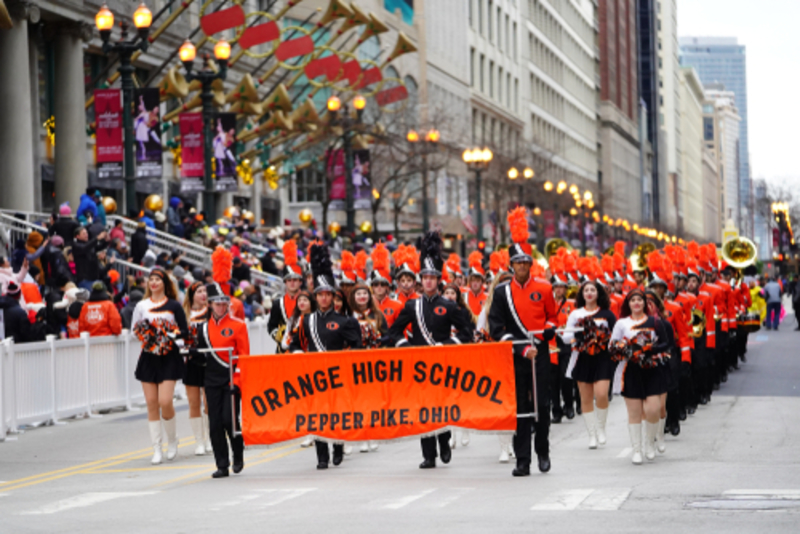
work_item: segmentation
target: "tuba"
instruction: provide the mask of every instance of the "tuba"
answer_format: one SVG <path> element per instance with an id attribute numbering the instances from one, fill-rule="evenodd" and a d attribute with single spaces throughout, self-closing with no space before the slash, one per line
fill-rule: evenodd
<path id="1" fill-rule="evenodd" d="M 754 264 L 757 256 L 757 248 L 755 244 L 747 238 L 741 236 L 729 240 L 722 246 L 721 255 L 723 259 L 727 264 L 736 269 L 743 269 Z"/>
<path id="2" fill-rule="evenodd" d="M 692 331 L 689 335 L 694 338 L 698 338 L 702 336 L 704 332 L 706 320 L 705 315 L 703 311 L 699 309 L 694 309 L 692 312 Z"/>
<path id="3" fill-rule="evenodd" d="M 552 238 L 546 241 L 544 255 L 546 260 L 549 260 L 550 257 L 556 254 L 558 249 L 564 247 L 567 251 L 571 252 L 573 248 L 566 240 L 559 238 Z"/>
<path id="4" fill-rule="evenodd" d="M 632 266 L 633 271 L 648 271 L 647 255 L 657 250 L 655 244 L 649 243 L 642 243 L 636 247 L 629 258 Z"/>

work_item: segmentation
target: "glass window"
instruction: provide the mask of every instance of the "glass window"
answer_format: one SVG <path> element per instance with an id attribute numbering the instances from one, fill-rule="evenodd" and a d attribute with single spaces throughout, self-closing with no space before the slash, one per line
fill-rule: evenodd
<path id="1" fill-rule="evenodd" d="M 493 40 L 493 27 L 492 20 L 493 4 L 492 0 L 488 0 L 487 20 L 488 38 L 490 42 Z"/>
<path id="2" fill-rule="evenodd" d="M 296 197 L 293 202 L 318 202 L 322 201 L 324 190 L 324 175 L 319 170 L 312 166 L 310 166 L 296 172 Z"/>

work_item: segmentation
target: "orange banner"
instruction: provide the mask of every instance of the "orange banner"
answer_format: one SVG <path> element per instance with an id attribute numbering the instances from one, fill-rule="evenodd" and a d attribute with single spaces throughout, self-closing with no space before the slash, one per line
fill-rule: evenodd
<path id="1" fill-rule="evenodd" d="M 516 427 L 515 379 L 511 343 L 482 344 L 319 353 L 248 356 L 240 358 L 243 432 L 245 443 L 249 445 L 278 443 L 312 435 L 334 441 L 388 440 L 429 433 L 451 426 L 486 431 L 514 431 Z"/>

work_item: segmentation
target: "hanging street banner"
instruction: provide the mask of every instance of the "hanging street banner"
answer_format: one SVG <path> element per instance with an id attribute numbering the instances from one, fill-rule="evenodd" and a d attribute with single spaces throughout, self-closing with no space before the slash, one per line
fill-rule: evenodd
<path id="1" fill-rule="evenodd" d="M 216 179 L 213 188 L 218 192 L 237 191 L 238 187 L 235 152 L 236 132 L 236 113 L 218 113 L 215 120 L 216 132 L 213 141 L 213 156 Z"/>
<path id="2" fill-rule="evenodd" d="M 102 179 L 119 179 L 123 177 L 123 161 L 124 157 L 123 142 L 123 132 L 121 110 L 121 91 L 117 89 L 94 89 L 94 107 L 96 127 L 95 131 L 96 145 L 97 178 Z"/>
<path id="3" fill-rule="evenodd" d="M 186 193 L 204 191 L 204 160 L 203 127 L 202 113 L 180 113 L 179 118 L 179 126 L 181 138 L 181 192 Z"/>
<path id="4" fill-rule="evenodd" d="M 244 356 L 240 358 L 243 432 L 246 445 L 272 444 L 294 440 L 310 435 L 329 441 L 389 440 L 435 433 L 449 427 L 498 432 L 514 432 L 517 423 L 514 367 L 511 342 L 499 343 L 315 353 Z"/>
<path id="5" fill-rule="evenodd" d="M 370 159 L 370 150 L 353 150 L 353 166 L 352 175 L 354 206 L 356 210 L 371 210 L 372 194 Z M 334 210 L 346 210 L 345 154 L 343 148 L 327 152 L 327 165 L 328 173 L 332 178 L 329 209 Z"/>
<path id="6" fill-rule="evenodd" d="M 162 162 L 162 156 L 163 150 L 160 131 L 160 93 L 159 88 L 151 88 L 147 87 L 135 89 L 134 96 L 135 115 L 133 121 L 135 144 L 136 178 L 161 178 L 163 173 Z"/>

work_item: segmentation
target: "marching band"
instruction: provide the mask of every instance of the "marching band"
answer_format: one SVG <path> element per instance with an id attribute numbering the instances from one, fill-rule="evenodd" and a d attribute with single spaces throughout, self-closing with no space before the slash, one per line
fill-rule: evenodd
<path id="1" fill-rule="evenodd" d="M 746 358 L 747 337 L 754 324 L 745 317 L 751 294 L 741 274 L 754 263 L 747 240 L 739 238 L 719 253 L 715 244 L 668 244 L 661 250 L 646 242 L 625 256 L 625 243 L 618 242 L 601 256 L 582 257 L 561 239 L 550 240 L 543 255 L 529 244 L 527 213 L 521 206 L 508 213 L 512 244 L 486 255 L 482 250 L 470 253 L 463 270 L 461 258 L 454 254 L 444 259 L 440 234 L 431 231 L 413 244 L 400 244 L 392 254 L 383 242 L 374 246 L 371 253 L 343 251 L 337 281 L 327 245 L 313 242 L 304 262 L 293 239 L 283 244 L 285 293 L 274 300 L 268 329 L 280 352 L 307 353 L 383 347 L 424 346 L 512 341 L 518 423 L 511 448 L 508 436 L 500 436 L 500 463 L 516 458 L 513 476 L 529 476 L 534 451 L 540 473 L 551 470 L 549 427 L 581 414 L 587 430 L 589 450 L 605 445 L 609 402 L 619 394 L 626 404 L 633 465 L 666 453 L 665 434 L 679 435 L 682 422 L 704 405 Z M 148 298 L 137 306 L 138 335 L 147 344 L 137 374 L 153 403 L 151 422 L 156 464 L 162 460 L 158 402 L 162 381 L 168 389 L 184 373 L 194 387 L 204 382 L 212 445 L 218 469 L 214 476 L 227 476 L 229 463 L 226 432 L 232 448 L 234 473 L 243 467 L 241 435 L 236 434 L 227 387 L 234 390 L 227 378 L 228 352 L 209 351 L 201 358 L 192 348 L 233 348 L 236 356 L 250 353 L 246 332 L 231 315 L 226 288 L 218 283 L 191 288 L 186 310 L 192 325 L 187 329 L 181 308 L 170 304 L 163 280 L 156 270 L 148 289 L 165 303 Z M 422 469 L 436 468 L 436 459 L 449 464 L 455 442 L 448 430 L 422 439 Z M 157 332 L 166 325 L 190 347 L 185 370 L 169 340 Z M 198 395 L 190 410 L 199 444 L 204 440 Z M 318 469 L 327 469 L 330 459 L 328 442 L 316 441 Z M 170 446 L 174 441 L 174 421 L 166 419 L 171 407 L 161 405 Z M 332 465 L 340 465 L 346 452 L 342 443 L 333 444 Z M 377 443 L 363 443 L 361 452 L 375 451 Z"/>

